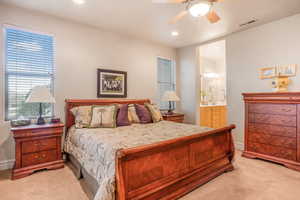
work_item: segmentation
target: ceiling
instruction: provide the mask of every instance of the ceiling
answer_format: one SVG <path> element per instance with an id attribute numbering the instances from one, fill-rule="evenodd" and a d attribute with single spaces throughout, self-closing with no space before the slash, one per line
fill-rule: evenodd
<path id="1" fill-rule="evenodd" d="M 70 0 L 0 0 L 2 2 L 20 7 L 39 11 L 48 14 L 78 22 L 100 27 L 100 28 L 159 43 L 174 47 L 181 47 L 210 40 L 241 30 L 239 25 L 255 18 L 260 21 L 245 28 L 256 26 L 288 16 L 300 13 L 300 0 L 225 0 L 224 2 L 216 4 L 215 8 L 223 20 L 216 24 L 211 24 L 204 18 L 194 18 L 189 15 L 174 25 L 167 24 L 169 20 L 185 7 L 181 4 L 152 4 L 150 0 L 86 0 L 86 4 L 82 5 L 76 5 Z M 179 31 L 179 36 L 175 37 L 170 35 L 173 30 Z"/>

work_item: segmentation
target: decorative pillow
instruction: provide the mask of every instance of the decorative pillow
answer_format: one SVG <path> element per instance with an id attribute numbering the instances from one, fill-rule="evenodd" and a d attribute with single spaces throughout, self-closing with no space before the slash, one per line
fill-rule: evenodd
<path id="1" fill-rule="evenodd" d="M 129 104 L 128 107 L 128 118 L 130 123 L 140 123 L 140 120 L 136 112 L 136 110 L 134 104 Z"/>
<path id="2" fill-rule="evenodd" d="M 117 117 L 117 126 L 126 126 L 130 125 L 130 123 L 128 117 L 128 104 L 123 104 L 125 105 L 121 105 L 118 110 Z"/>
<path id="3" fill-rule="evenodd" d="M 146 108 L 149 110 L 152 118 L 152 121 L 155 123 L 163 120 L 163 118 L 159 108 L 158 109 L 157 105 L 146 103 L 145 104 Z"/>
<path id="4" fill-rule="evenodd" d="M 78 106 L 80 107 L 75 107 L 70 110 L 74 116 L 75 118 L 75 128 L 88 128 L 90 124 L 91 118 L 91 116 L 92 106 Z"/>
<path id="5" fill-rule="evenodd" d="M 104 105 L 102 106 L 93 106 L 92 109 L 92 117 L 89 128 L 115 128 L 116 126 L 116 125 L 117 105 Z"/>
<path id="6" fill-rule="evenodd" d="M 140 123 L 150 123 L 152 122 L 151 115 L 147 108 L 143 105 L 141 105 L 135 104 L 135 106 L 136 112 L 140 120 Z"/>

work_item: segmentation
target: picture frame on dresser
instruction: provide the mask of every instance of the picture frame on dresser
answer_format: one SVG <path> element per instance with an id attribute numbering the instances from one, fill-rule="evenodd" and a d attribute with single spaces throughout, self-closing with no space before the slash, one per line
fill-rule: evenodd
<path id="1" fill-rule="evenodd" d="M 278 163 L 295 170 L 300 171 L 300 96 L 300 92 L 282 92 L 278 93 L 243 93 L 245 105 L 245 128 L 244 139 L 245 147 L 242 156 L 249 158 L 258 158 Z"/>

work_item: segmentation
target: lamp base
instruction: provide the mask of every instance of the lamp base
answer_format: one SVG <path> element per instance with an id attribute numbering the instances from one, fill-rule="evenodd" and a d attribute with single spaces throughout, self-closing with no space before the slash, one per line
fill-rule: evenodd
<path id="1" fill-rule="evenodd" d="M 37 125 L 44 125 L 45 123 L 45 121 L 43 117 L 39 117 L 37 121 Z"/>
<path id="2" fill-rule="evenodd" d="M 169 115 L 173 115 L 174 114 L 173 110 L 167 110 L 169 111 L 165 114 Z"/>

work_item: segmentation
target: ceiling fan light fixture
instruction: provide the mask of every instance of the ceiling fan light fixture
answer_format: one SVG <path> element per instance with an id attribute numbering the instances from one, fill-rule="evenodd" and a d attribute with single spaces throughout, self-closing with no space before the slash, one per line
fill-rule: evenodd
<path id="1" fill-rule="evenodd" d="M 72 0 L 74 3 L 80 5 L 85 4 L 85 0 Z"/>
<path id="2" fill-rule="evenodd" d="M 209 12 L 211 5 L 210 5 L 206 3 L 199 3 L 192 5 L 189 9 L 189 13 L 194 17 L 204 16 Z"/>

